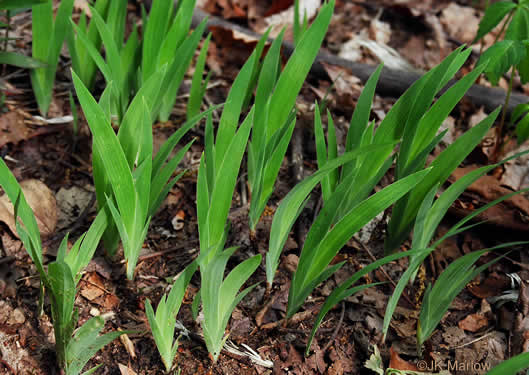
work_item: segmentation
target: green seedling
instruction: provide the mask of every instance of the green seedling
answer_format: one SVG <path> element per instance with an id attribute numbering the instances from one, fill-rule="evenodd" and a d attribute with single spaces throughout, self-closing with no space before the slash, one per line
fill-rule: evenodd
<path id="1" fill-rule="evenodd" d="M 501 1 L 492 3 L 487 7 L 484 17 L 480 22 L 477 34 L 473 43 L 480 40 L 502 22 L 501 29 L 497 35 L 494 44 L 481 55 L 477 65 L 489 61 L 484 72 L 489 81 L 496 87 L 501 76 L 511 70 L 510 80 L 500 123 L 496 130 L 499 147 L 496 148 L 496 154 L 500 154 L 503 140 L 503 129 L 506 119 L 507 109 L 513 87 L 514 78 L 517 72 L 523 84 L 529 82 L 529 56 L 527 52 L 529 48 L 529 0 L 520 0 L 516 1 Z M 519 144 L 529 138 L 529 122 L 526 118 L 526 110 L 521 110 L 516 117 L 514 112 L 511 118 L 513 124 L 519 121 L 515 128 Z"/>
<path id="2" fill-rule="evenodd" d="M 32 57 L 37 60 L 44 62 L 46 66 L 31 70 L 30 75 L 32 85 L 36 100 L 40 111 L 44 117 L 47 113 L 52 99 L 53 86 L 62 46 L 65 38 L 68 32 L 68 23 L 72 13 L 74 0 L 67 0 L 61 1 L 55 19 L 53 17 L 53 2 L 49 0 L 45 4 L 34 5 L 32 9 L 32 30 L 33 34 L 32 47 Z"/>
<path id="3" fill-rule="evenodd" d="M 193 55 L 203 34 L 205 23 L 198 27 L 189 35 L 192 17 L 196 0 L 187 0 L 179 1 L 175 11 L 173 0 L 154 0 L 148 17 L 142 45 L 141 68 L 141 78 L 143 83 L 162 66 L 166 64 L 179 66 L 176 74 L 167 74 L 167 86 L 163 93 L 158 115 L 161 122 L 168 120 L 175 102 L 177 93 L 186 72 L 191 63 Z M 200 102 L 203 95 L 203 90 L 196 90 L 199 99 L 190 98 L 190 101 Z M 190 94 L 195 95 L 195 91 Z"/>
<path id="4" fill-rule="evenodd" d="M 205 342 L 209 352 L 215 361 L 217 360 L 228 336 L 225 332 L 229 320 L 235 307 L 257 284 L 249 287 L 238 293 L 243 285 L 255 271 L 261 262 L 261 255 L 257 255 L 245 260 L 230 271 L 230 273 L 224 279 L 224 273 L 228 260 L 237 249 L 233 247 L 225 250 L 220 251 L 207 263 L 201 263 L 200 266 L 202 286 L 201 291 L 202 309 L 204 316 L 202 324 Z"/>
<path id="5" fill-rule="evenodd" d="M 263 37 L 248 60 L 241 69 L 233 84 L 222 112 L 216 136 L 214 135 L 211 115 L 206 123 L 205 138 L 205 149 L 200 162 L 197 184 L 197 212 L 200 247 L 200 253 L 198 261 L 202 283 L 200 294 L 204 316 L 202 324 L 207 349 L 216 362 L 227 336 L 225 330 L 232 312 L 236 305 L 251 289 L 247 289 L 238 294 L 237 292 L 259 265 L 262 256 L 257 255 L 246 260 L 237 266 L 224 278 L 226 263 L 236 248 L 224 249 L 228 229 L 227 220 L 241 164 L 249 137 L 254 114 L 252 109 L 238 128 L 238 125 L 246 99 L 253 88 L 251 82 L 257 67 L 257 62 L 265 44 Z M 198 311 L 198 300 L 196 300 L 193 311 Z"/>
<path id="6" fill-rule="evenodd" d="M 169 29 L 158 30 L 157 26 L 165 25 L 169 28 L 167 16 L 172 13 L 172 1 L 168 0 L 154 1 L 149 17 L 145 19 L 146 25 L 144 39 L 140 44 L 138 32 L 135 27 L 125 44 L 116 35 L 122 35 L 120 27 L 117 33 L 115 24 L 121 25 L 117 20 L 124 20 L 125 12 L 112 12 L 113 2 L 110 9 L 109 19 L 116 19 L 114 23 L 104 21 L 103 17 L 92 7 L 92 14 L 106 51 L 106 61 L 101 55 L 97 46 L 90 39 L 86 32 L 79 26 L 72 24 L 77 33 L 77 37 L 104 76 L 108 86 L 112 83 L 111 98 L 112 113 L 117 115 L 120 123 L 128 106 L 133 93 L 138 91 L 155 74 L 165 68 L 165 76 L 162 80 L 162 87 L 158 92 L 151 111 L 152 120 L 158 118 L 163 121 L 167 121 L 172 110 L 178 89 L 191 62 L 195 50 L 205 29 L 206 19 L 189 35 L 189 30 L 192 12 L 194 7 L 194 0 L 186 0 L 179 5 L 176 16 L 170 18 L 171 24 Z M 194 102 L 201 101 L 203 94 L 203 90 L 193 90 L 190 100 Z M 113 13 L 118 15 L 110 18 Z M 160 35 L 166 36 L 161 39 Z"/>
<path id="7" fill-rule="evenodd" d="M 208 48 L 211 37 L 211 34 L 209 34 L 204 42 L 195 66 L 189 97 L 186 114 L 188 120 L 193 117 L 199 114 L 201 105 L 211 76 L 211 72 L 209 72 L 204 80 L 202 78 L 206 62 Z"/>
<path id="8" fill-rule="evenodd" d="M 68 236 L 64 238 L 60 245 L 56 260 L 45 267 L 43 263 L 41 238 L 35 217 L 25 198 L 20 186 L 2 159 L 0 159 L 0 184 L 15 207 L 15 217 L 17 232 L 39 273 L 42 289 L 47 289 L 51 305 L 51 312 L 55 338 L 58 364 L 69 375 L 75 375 L 80 374 L 83 368 L 93 355 L 104 346 L 125 332 L 113 332 L 100 336 L 99 334 L 104 325 L 104 318 L 96 317 L 89 320 L 74 333 L 77 324 L 78 316 L 77 312 L 74 308 L 75 296 L 77 291 L 76 287 L 81 277 L 82 271 L 91 260 L 107 224 L 108 218 L 105 211 L 100 212 L 87 232 L 78 239 L 69 251 L 67 250 Z M 88 370 L 85 374 L 93 372 L 95 368 Z"/>
<path id="9" fill-rule="evenodd" d="M 77 75 L 73 72 L 74 83 L 81 106 L 93 135 L 93 170 L 98 202 L 102 209 L 107 209 L 116 226 L 107 235 L 107 251 L 114 254 L 119 237 L 121 239 L 127 264 L 127 277 L 132 280 L 139 253 L 143 244 L 151 218 L 155 213 L 171 189 L 183 173 L 171 179 L 172 175 L 193 141 L 184 146 L 174 157 L 168 158 L 180 139 L 207 113 L 196 116 L 186 123 L 165 142 L 157 154 L 153 156 L 152 123 L 152 114 L 165 74 L 164 67 L 144 84 L 127 109 L 117 135 L 110 124 L 110 100 L 112 88 L 108 86 L 98 104 Z"/>
<path id="10" fill-rule="evenodd" d="M 294 44 L 297 45 L 302 38 L 304 34 L 308 28 L 308 22 L 306 9 L 304 9 L 303 15 L 303 19 L 304 20 L 300 21 L 300 17 L 299 0 L 294 0 L 294 13 L 293 32 Z"/>
<path id="11" fill-rule="evenodd" d="M 91 89 L 93 88 L 97 71 L 97 66 L 87 49 L 79 37 L 75 32 L 75 29 L 71 23 L 70 28 L 66 36 L 67 44 L 71 59 L 73 69 L 87 87 Z M 106 18 L 108 23 L 118 25 L 122 24 L 118 20 L 118 16 L 126 12 L 126 1 L 121 1 L 97 0 L 94 5 L 94 8 L 101 17 Z M 83 10 L 78 22 L 78 26 L 92 46 L 98 51 L 101 49 L 102 41 L 95 22 L 88 23 L 87 16 Z M 117 38 L 120 34 L 119 30 L 114 30 Z"/>
<path id="12" fill-rule="evenodd" d="M 347 212 L 339 220 L 335 216 L 338 208 L 350 193 L 351 185 L 348 179 L 338 185 L 334 193 L 326 203 L 308 232 L 290 288 L 287 312 L 287 318 L 291 317 L 297 312 L 316 286 L 328 278 L 342 266 L 343 262 L 334 265 L 330 265 L 334 257 L 353 235 L 372 219 L 404 195 L 424 178 L 431 171 L 427 169 L 411 175 L 392 184 L 362 201 Z M 270 238 L 270 247 L 269 254 L 277 259 L 284 242 L 285 236 L 280 236 L 279 224 L 274 225 L 276 221 L 286 228 L 291 228 L 293 224 L 292 216 L 297 217 L 308 195 L 312 189 L 308 189 L 317 179 L 308 178 L 300 183 L 301 187 L 291 192 L 281 203 L 274 217 Z M 273 241 L 275 237 L 284 239 L 280 243 Z M 285 213 L 287 206 L 294 214 Z M 365 152 L 365 149 L 358 149 L 358 153 Z M 369 147 L 372 152 L 380 151 L 373 149 Z M 290 216 L 290 220 L 284 219 Z"/>
<path id="13" fill-rule="evenodd" d="M 10 24 L 10 18 L 11 12 L 20 9 L 32 7 L 34 5 L 44 4 L 47 0 L 0 0 L 0 10 L 6 11 L 5 12 L 8 24 L 0 23 L 0 27 L 5 29 L 4 38 L 0 38 L 0 42 L 6 43 L 10 40 L 9 36 Z M 42 61 L 32 58 L 16 52 L 0 51 L 0 64 L 12 65 L 21 68 L 30 69 L 43 68 L 48 65 Z"/>
<path id="14" fill-rule="evenodd" d="M 311 176 L 307 178 L 295 186 L 281 202 L 274 216 L 271 229 L 269 247 L 266 257 L 266 272 L 268 287 L 270 289 L 274 279 L 279 263 L 281 252 L 287 240 L 293 225 L 301 212 L 308 196 L 315 187 L 330 173 L 340 166 L 357 158 L 375 152 L 384 152 L 388 149 L 392 149 L 394 145 L 380 145 L 378 146 L 368 146 L 345 154 L 330 161 Z"/>
<path id="15" fill-rule="evenodd" d="M 174 340 L 174 336 L 176 324 L 176 318 L 186 291 L 187 286 L 196 270 L 198 265 L 196 262 L 192 262 L 178 277 L 172 286 L 170 292 L 167 296 L 163 295 L 158 305 L 155 314 L 148 298 L 145 304 L 145 310 L 154 339 L 159 352 L 167 372 L 168 373 L 172 370 L 174 357 L 178 348 L 179 340 Z"/>
<path id="16" fill-rule="evenodd" d="M 437 66 L 414 83 L 399 99 L 375 131 L 373 123 L 369 123 L 370 111 L 378 79 L 382 69 L 381 65 L 370 77 L 359 99 L 351 121 L 346 140 L 345 151 L 349 152 L 363 146 L 397 142 L 402 142 L 397 153 L 396 178 L 398 180 L 411 174 L 423 170 L 428 156 L 445 134 L 437 134 L 442 123 L 483 70 L 485 65 L 470 73 L 451 87 L 432 105 L 436 95 L 448 82 L 463 64 L 470 54 L 470 49 L 459 48 L 450 55 Z M 398 201 L 393 209 L 385 245 L 388 252 L 394 250 L 408 236 L 422 201 L 432 187 L 445 181 L 459 164 L 481 140 L 492 124 L 499 112 L 498 108 L 479 124 L 468 131 L 442 153 L 430 164 L 431 172 L 408 194 Z M 338 208 L 335 218 L 339 219 L 349 210 L 363 200 L 375 186 L 392 164 L 391 149 L 359 158 L 345 164 L 340 173 L 336 171 L 327 175 L 322 182 L 323 201 L 327 202 L 340 184 L 347 180 L 356 187 L 344 200 Z M 318 107 L 315 118 L 315 129 L 318 164 L 320 168 L 338 155 L 337 142 L 332 117 L 328 114 L 327 146 Z"/>
<path id="17" fill-rule="evenodd" d="M 397 156 L 396 179 L 400 179 L 424 168 L 428 155 L 442 138 L 444 134 L 436 135 L 442 123 L 487 65 L 483 64 L 453 85 L 432 105 L 435 96 L 453 76 L 469 56 L 470 49 L 466 50 L 459 48 L 414 84 L 399 100 L 381 124 L 375 135 L 375 140 L 381 132 L 388 132 L 390 136 L 402 137 L 402 142 Z M 393 209 L 391 219 L 388 225 L 388 236 L 385 242 L 386 252 L 394 251 L 409 234 L 422 201 L 434 185 L 444 183 L 453 171 L 481 141 L 494 122 L 499 113 L 499 107 L 476 126 L 470 129 L 444 150 L 430 165 L 431 173 L 407 195 L 400 200 Z M 387 124 L 400 129 L 397 135 L 393 129 L 386 129 Z"/>
<path id="18" fill-rule="evenodd" d="M 355 151 L 361 147 L 373 144 L 374 124 L 369 125 L 369 120 L 371 105 L 374 97 L 376 85 L 382 69 L 382 65 L 380 65 L 368 80 L 359 98 L 354 112 L 352 117 L 346 139 L 345 153 Z M 371 191 L 378 181 L 390 166 L 391 159 L 380 166 L 380 170 L 375 176 L 375 178 L 368 176 L 372 172 L 368 171 L 363 176 L 359 175 L 362 171 L 361 167 L 369 155 L 362 155 L 344 164 L 340 174 L 337 169 L 330 172 L 321 182 L 323 201 L 327 202 L 335 190 L 338 184 L 342 182 L 347 178 L 354 180 L 365 181 L 370 180 L 370 183 L 366 185 L 362 192 L 367 192 Z M 338 157 L 338 142 L 332 117 L 329 111 L 327 114 L 328 122 L 327 146 L 320 114 L 319 106 L 315 105 L 314 129 L 316 145 L 318 168 L 320 169 L 325 167 L 327 163 Z M 391 152 L 392 148 L 388 148 L 380 155 L 387 158 Z"/>
<path id="19" fill-rule="evenodd" d="M 224 245 L 227 219 L 238 174 L 250 133 L 254 115 L 253 109 L 245 118 L 241 126 L 237 129 L 247 95 L 252 90 L 251 79 L 257 66 L 256 62 L 264 47 L 264 37 L 258 44 L 251 56 L 241 69 L 234 82 L 230 91 L 220 119 L 216 136 L 214 135 L 212 119 L 208 117 L 205 134 L 205 149 L 201 161 L 197 185 L 197 208 L 200 242 L 202 251 L 220 250 Z M 214 257 L 215 251 L 210 256 Z"/>
<path id="20" fill-rule="evenodd" d="M 254 121 L 251 141 L 248 148 L 248 180 L 251 191 L 250 217 L 250 228 L 254 230 L 272 193 L 277 176 L 289 144 L 295 124 L 295 114 L 293 110 L 297 96 L 319 50 L 331 19 L 334 7 L 334 0 L 323 6 L 318 16 L 311 27 L 304 33 L 283 71 L 279 74 L 280 64 L 280 49 L 283 36 L 283 32 L 274 40 L 264 60 L 259 76 L 254 108 Z"/>
<path id="21" fill-rule="evenodd" d="M 481 256 L 492 249 L 486 249 L 479 251 L 475 251 L 465 255 L 452 262 L 441 274 L 438 278 L 433 287 L 429 284 L 425 292 L 422 303 L 417 328 L 417 349 L 419 354 L 423 344 L 431 335 L 439 323 L 450 306 L 453 300 L 470 281 L 483 271 L 503 257 L 498 257 L 493 260 L 478 267 L 473 265 Z M 516 245 L 522 243 L 511 243 L 502 245 L 494 249 Z"/>
<path id="22" fill-rule="evenodd" d="M 439 185 L 434 186 L 428 193 L 424 199 L 419 210 L 415 223 L 412 247 L 415 251 L 411 257 L 408 268 L 401 277 L 388 303 L 384 319 L 383 328 L 384 338 L 387 333 L 393 313 L 397 305 L 399 299 L 405 287 L 414 277 L 422 263 L 430 253 L 434 251 L 446 238 L 453 236 L 478 224 L 464 225 L 478 215 L 494 205 L 517 194 L 524 192 L 524 190 L 511 193 L 477 209 L 471 214 L 461 220 L 455 225 L 442 237 L 434 243 L 430 244 L 435 234 L 436 229 L 448 210 L 452 204 L 467 187 L 479 178 L 496 167 L 501 164 L 489 165 L 473 171 L 459 179 L 448 188 L 434 201 Z"/>
<path id="23" fill-rule="evenodd" d="M 69 47 L 75 51 L 79 49 L 79 53 L 88 54 L 102 73 L 108 85 L 112 81 L 112 99 L 111 103 L 113 110 L 121 121 L 129 103 L 139 60 L 140 45 L 138 33 L 135 26 L 125 45 L 123 42 L 124 31 L 120 26 L 126 17 L 126 1 L 119 0 L 109 5 L 108 19 L 107 23 L 96 8 L 90 8 L 92 13 L 92 21 L 89 30 L 83 23 L 76 25 L 72 21 L 71 26 L 76 32 L 76 38 L 71 31 Z M 83 61 L 74 62 L 78 58 L 72 57 L 74 71 L 84 75 L 83 82 L 92 83 L 91 71 L 75 67 Z M 106 56 L 106 63 L 99 51 L 101 43 L 105 46 Z M 79 44 L 80 49 L 75 46 Z"/>

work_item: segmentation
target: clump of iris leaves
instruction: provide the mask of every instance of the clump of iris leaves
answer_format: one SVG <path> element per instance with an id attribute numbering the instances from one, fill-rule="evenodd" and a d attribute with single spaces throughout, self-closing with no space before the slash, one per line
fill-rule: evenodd
<path id="1" fill-rule="evenodd" d="M 68 235 L 63 239 L 54 262 L 43 264 L 42 245 L 37 223 L 20 187 L 4 161 L 0 159 L 0 184 L 15 206 L 17 232 L 38 271 L 41 282 L 40 309 L 46 293 L 50 302 L 58 364 L 68 374 L 79 374 L 97 351 L 126 331 L 117 331 L 100 335 L 105 319 L 96 316 L 78 328 L 75 298 L 80 277 L 102 241 L 107 254 L 113 256 L 122 243 L 127 278 L 133 280 L 135 268 L 153 216 L 182 173 L 174 174 L 193 140 L 172 153 L 186 133 L 205 119 L 204 149 L 198 171 L 196 202 L 200 253 L 176 278 L 169 293 L 162 297 L 155 310 L 148 299 L 144 308 L 166 372 L 173 371 L 178 342 L 175 336 L 177 314 L 192 276 L 198 271 L 202 286 L 192 306 L 195 317 L 201 312 L 202 333 L 211 358 L 216 362 L 230 333 L 225 332 L 234 307 L 258 284 L 241 289 L 262 262 L 261 254 L 246 259 L 224 276 L 228 260 L 238 248 L 226 246 L 229 230 L 228 216 L 238 176 L 246 172 L 251 193 L 248 226 L 254 231 L 271 196 L 296 123 L 296 99 L 322 43 L 333 13 L 334 0 L 325 3 L 309 28 L 306 16 L 300 21 L 298 0 L 294 22 L 295 50 L 282 69 L 281 52 L 284 29 L 263 54 L 269 33 L 262 37 L 234 81 L 224 104 L 199 112 L 210 74 L 203 78 L 210 35 L 205 38 L 197 58 L 187 105 L 187 122 L 180 126 L 154 154 L 152 124 L 169 119 L 178 91 L 204 33 L 207 21 L 190 30 L 195 1 L 154 0 L 149 13 L 143 11 L 143 36 L 134 28 L 125 41 L 126 1 L 95 0 L 90 23 L 84 12 L 76 25 L 71 19 L 74 0 L 62 0 L 54 18 L 52 0 L 3 0 L 0 7 L 8 13 L 31 5 L 33 16 L 33 58 L 6 51 L 0 52 L 0 61 L 31 69 L 31 80 L 40 111 L 45 115 L 51 102 L 56 71 L 62 45 L 66 41 L 70 53 L 75 91 L 93 136 L 93 176 L 99 211 L 90 228 L 68 249 Z M 442 92 L 469 57 L 471 50 L 461 46 L 416 82 L 398 100 L 377 127 L 369 119 L 377 81 L 383 68 L 379 66 L 366 83 L 351 119 L 342 154 L 331 113 L 327 111 L 327 135 L 324 128 L 320 104 L 315 104 L 314 127 L 318 170 L 295 186 L 281 201 L 274 214 L 265 265 L 268 288 L 272 286 L 283 249 L 292 228 L 313 191 L 320 185 L 323 204 L 307 233 L 291 283 L 285 320 L 291 319 L 317 287 L 345 264 L 332 261 L 352 236 L 375 217 L 392 206 L 385 245 L 385 256 L 356 272 L 334 290 L 321 307 L 308 340 L 306 355 L 325 315 L 340 301 L 375 284 L 357 284 L 364 275 L 400 258 L 408 258 L 408 265 L 388 302 L 383 327 L 384 338 L 399 299 L 406 285 L 413 281 L 422 263 L 445 239 L 476 225 L 472 220 L 487 208 L 524 191 L 514 192 L 475 210 L 434 242 L 435 231 L 450 206 L 468 186 L 506 160 L 474 170 L 442 190 L 449 176 L 479 143 L 497 119 L 500 107 L 467 131 L 427 165 L 427 158 L 446 133 L 440 126 L 481 73 L 494 74 L 499 63 L 484 56 L 473 70 Z M 476 263 L 483 254 L 523 244 L 515 241 L 470 253 L 452 262 L 424 293 L 417 329 L 417 349 L 419 353 L 456 296 L 469 281 L 503 256 L 477 267 Z M 526 366 L 527 355 L 522 354 L 491 370 L 491 374 L 513 373 Z M 97 73 L 101 71 L 107 86 L 98 101 L 91 95 Z M 393 165 L 395 182 L 374 193 L 375 187 Z M 490 10 L 477 37 L 483 36 L 494 24 Z M 504 4 L 502 19 L 509 11 L 515 16 L 526 9 Z M 412 232 L 412 242 L 409 251 L 396 251 Z M 211 115 L 215 109 L 222 112 L 216 130 Z M 529 67 L 517 65 L 521 73 Z M 245 156 L 247 170 L 241 171 Z M 95 372 L 97 365 L 83 374 Z"/>

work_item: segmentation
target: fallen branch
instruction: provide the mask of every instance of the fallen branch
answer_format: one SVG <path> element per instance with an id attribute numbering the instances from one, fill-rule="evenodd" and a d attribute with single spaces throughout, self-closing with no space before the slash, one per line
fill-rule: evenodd
<path id="1" fill-rule="evenodd" d="M 310 71 L 312 75 L 322 79 L 329 79 L 328 75 L 322 64 L 325 63 L 338 66 L 347 69 L 364 83 L 374 71 L 376 66 L 350 61 L 324 51 L 320 51 Z M 385 68 L 383 68 L 376 90 L 377 94 L 383 96 L 398 97 L 402 95 L 421 75 L 415 72 L 401 71 Z M 500 88 L 492 88 L 479 85 L 474 85 L 467 92 L 465 97 L 475 105 L 479 107 L 483 106 L 487 112 L 491 112 L 497 107 L 504 104 L 506 94 L 504 90 Z M 192 21 L 193 27 L 196 27 L 204 18 L 208 17 L 207 26 L 206 30 L 212 27 L 221 27 L 227 29 L 236 31 L 259 39 L 261 35 L 245 28 L 209 14 L 197 8 L 194 13 Z M 529 97 L 523 94 L 513 93 L 510 99 L 507 110 L 508 115 L 518 104 L 529 102 Z M 292 53 L 294 48 L 293 44 L 283 41 L 283 51 L 288 57 Z M 448 84 L 445 90 L 456 82 L 456 80 L 452 80 Z"/>

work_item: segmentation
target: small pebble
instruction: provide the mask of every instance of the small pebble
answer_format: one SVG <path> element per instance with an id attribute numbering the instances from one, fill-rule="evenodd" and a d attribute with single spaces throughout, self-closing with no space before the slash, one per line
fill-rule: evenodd
<path id="1" fill-rule="evenodd" d="M 7 322 L 7 324 L 13 325 L 18 324 L 23 324 L 26 320 L 24 314 L 21 309 L 17 308 L 15 309 L 14 309 Z"/>
<path id="2" fill-rule="evenodd" d="M 90 310 L 90 315 L 94 316 L 98 316 L 100 315 L 100 311 L 97 308 L 93 307 Z"/>

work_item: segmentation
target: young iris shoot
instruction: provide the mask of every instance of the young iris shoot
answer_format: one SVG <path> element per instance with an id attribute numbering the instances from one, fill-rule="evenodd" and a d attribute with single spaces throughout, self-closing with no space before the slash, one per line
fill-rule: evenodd
<path id="1" fill-rule="evenodd" d="M 252 109 L 238 128 L 239 119 L 247 97 L 253 87 L 251 78 L 256 72 L 258 58 L 263 50 L 265 38 L 262 38 L 251 56 L 241 69 L 233 84 L 222 112 L 216 135 L 214 133 L 211 115 L 206 123 L 205 140 L 205 149 L 200 162 L 197 184 L 197 211 L 200 247 L 200 254 L 197 260 L 199 265 L 202 285 L 200 293 L 204 318 L 202 322 L 204 337 L 209 352 L 216 362 L 227 336 L 225 330 L 232 312 L 239 301 L 250 291 L 251 287 L 239 293 L 239 290 L 260 264 L 261 256 L 256 255 L 240 263 L 224 278 L 224 273 L 228 260 L 237 248 L 224 249 L 229 227 L 227 220 L 241 164 L 249 137 L 254 114 Z"/>
<path id="2" fill-rule="evenodd" d="M 337 186 L 336 190 L 324 206 L 308 232 L 290 288 L 287 310 L 287 318 L 292 317 L 301 307 L 305 300 L 319 284 L 328 278 L 342 266 L 343 262 L 330 266 L 332 260 L 340 250 L 354 234 L 372 219 L 404 195 L 424 178 L 429 173 L 429 169 L 413 174 L 381 190 L 353 207 L 340 218 L 336 217 L 338 209 L 345 200 L 350 192 L 351 186 L 348 179 Z M 307 199 L 312 189 L 321 179 L 325 175 L 321 174 L 307 178 L 299 184 L 283 199 L 274 217 L 270 238 L 270 248 L 267 257 L 267 277 L 273 277 L 273 272 L 277 267 L 280 252 L 285 242 L 289 231 Z M 336 162 L 344 163 L 347 157 L 371 154 L 385 150 L 380 146 L 369 146 L 341 156 L 325 167 L 330 168 Z"/>
<path id="3" fill-rule="evenodd" d="M 135 27 L 124 45 L 124 35 L 123 28 L 126 15 L 126 1 L 120 0 L 111 4 L 106 22 L 94 7 L 90 9 L 106 52 L 106 60 L 101 56 L 98 45 L 85 28 L 72 23 L 72 27 L 76 30 L 77 39 L 93 60 L 103 75 L 108 85 L 112 83 L 111 102 L 112 113 L 117 115 L 120 121 L 128 107 L 132 94 L 137 91 L 155 74 L 165 67 L 165 75 L 155 105 L 151 110 L 152 119 L 168 120 L 175 102 L 178 89 L 190 64 L 206 25 L 207 20 L 203 21 L 193 32 L 189 34 L 191 18 L 195 1 L 187 0 L 180 2 L 174 16 L 173 2 L 169 0 L 154 1 L 149 16 L 144 19 L 144 33 L 142 42 Z M 193 102 L 201 101 L 204 90 L 193 90 L 191 94 Z M 73 63 L 76 74 L 78 71 Z"/>
<path id="4" fill-rule="evenodd" d="M 159 352 L 167 372 L 171 371 L 173 367 L 173 360 L 176 354 L 178 347 L 178 339 L 174 341 L 174 336 L 176 325 L 176 318 L 185 294 L 186 288 L 197 268 L 198 264 L 194 261 L 181 273 L 173 284 L 170 292 L 167 296 L 163 295 L 158 305 L 155 313 L 148 298 L 145 304 L 145 310 L 154 339 Z"/>
<path id="5" fill-rule="evenodd" d="M 193 75 L 189 98 L 187 105 L 186 117 L 188 120 L 194 116 L 199 114 L 201 104 L 211 76 L 211 72 L 209 72 L 204 80 L 202 78 L 205 67 L 207 55 L 211 34 L 208 35 L 203 44 L 195 66 L 195 70 Z"/>
<path id="6" fill-rule="evenodd" d="M 68 252 L 68 235 L 64 238 L 60 245 L 56 260 L 45 267 L 43 263 L 41 238 L 35 217 L 25 198 L 20 186 L 2 159 L 0 159 L 0 184 L 15 207 L 15 218 L 17 233 L 36 267 L 40 277 L 41 285 L 41 293 L 46 290 L 50 299 L 52 320 L 54 329 L 55 341 L 58 363 L 67 375 L 78 375 L 89 360 L 104 346 L 125 332 L 111 332 L 99 337 L 100 332 L 104 326 L 104 319 L 100 317 L 95 317 L 89 320 L 74 333 L 77 324 L 78 314 L 74 307 L 77 285 L 81 277 L 81 273 L 91 260 L 107 224 L 108 218 L 104 210 L 100 212 L 87 232 L 78 239 Z M 87 372 L 93 372 L 99 365 Z"/>
<path id="7" fill-rule="evenodd" d="M 74 0 L 67 0 L 61 1 L 55 19 L 53 16 L 53 0 L 48 0 L 46 3 L 32 6 L 32 57 L 37 60 L 44 62 L 46 66 L 31 70 L 30 74 L 31 82 L 37 103 L 42 116 L 46 116 L 52 100 L 53 87 L 61 50 L 69 25 L 68 25 L 72 12 Z"/>
<path id="8" fill-rule="evenodd" d="M 12 65 L 21 68 L 32 69 L 39 68 L 43 68 L 47 66 L 45 62 L 29 57 L 19 53 L 3 50 L 0 50 L 0 64 Z M 45 3 L 48 0 L 4 0 L 0 2 L 0 11 L 4 11 L 8 19 L 11 11 Z M 9 36 L 9 29 L 10 27 L 9 22 L 6 24 L 1 24 L 0 28 L 5 30 L 5 40 L 8 40 Z"/>
<path id="9" fill-rule="evenodd" d="M 83 43 L 75 32 L 73 24 L 71 22 L 69 31 L 66 36 L 67 44 L 71 59 L 73 69 L 88 88 L 93 89 L 97 70 L 97 66 Z M 126 2 L 121 1 L 97 0 L 94 5 L 94 8 L 99 15 L 107 20 L 109 24 L 119 25 L 123 22 L 118 21 L 118 14 L 121 15 L 123 11 L 126 11 Z M 86 12 L 82 11 L 78 23 L 79 28 L 90 44 L 96 51 L 100 50 L 102 43 L 100 35 L 95 22 L 88 23 Z M 115 29 L 116 39 L 121 33 Z"/>
<path id="10" fill-rule="evenodd" d="M 192 59 L 205 28 L 205 19 L 190 35 L 190 28 L 196 0 L 179 0 L 175 10 L 174 0 L 154 0 L 149 14 L 146 20 L 145 30 L 143 38 L 141 58 L 141 83 L 145 82 L 160 68 L 165 65 L 175 66 L 175 69 L 168 69 L 168 73 L 165 79 L 167 81 L 161 97 L 157 115 L 160 121 L 168 121 L 176 100 L 177 93 L 186 72 L 191 63 Z M 194 100 L 200 102 L 203 95 L 203 90 L 197 90 L 196 94 L 201 98 Z"/>
<path id="11" fill-rule="evenodd" d="M 397 157 L 395 177 L 400 179 L 424 168 L 428 155 L 441 140 L 445 133 L 437 134 L 440 126 L 486 66 L 486 63 L 480 66 L 453 85 L 432 105 L 436 95 L 448 82 L 465 62 L 470 54 L 470 49 L 459 48 L 447 57 L 437 66 L 412 85 L 393 107 L 380 125 L 375 135 L 375 142 L 392 139 L 403 139 Z M 478 124 L 470 129 L 449 146 L 429 165 L 431 172 L 415 189 L 398 201 L 393 209 L 388 228 L 388 235 L 385 242 L 386 253 L 394 250 L 406 239 L 412 228 L 421 203 L 433 186 L 444 183 L 453 171 L 481 141 L 499 114 L 499 107 Z"/>
<path id="12" fill-rule="evenodd" d="M 384 338 L 388 331 L 392 316 L 402 293 L 407 284 L 414 278 L 420 266 L 426 258 L 430 254 L 446 239 L 470 228 L 478 224 L 465 225 L 487 209 L 517 194 L 529 191 L 529 189 L 511 193 L 485 205 L 477 209 L 471 214 L 461 220 L 444 235 L 434 243 L 430 244 L 441 221 L 452 204 L 467 187 L 488 172 L 502 164 L 498 163 L 490 166 L 486 166 L 475 170 L 460 178 L 448 188 L 434 201 L 439 185 L 434 186 L 428 193 L 422 203 L 417 216 L 413 232 L 412 250 L 408 267 L 400 278 L 394 291 L 388 302 L 383 325 Z M 420 334 L 418 333 L 418 349 L 430 335 L 440 321 L 423 312 L 422 319 L 422 329 Z M 435 309 L 448 309 L 452 301 L 462 288 L 461 286 L 450 298 L 426 299 L 428 294 L 424 297 L 427 304 L 423 309 L 432 310 L 435 304 Z M 441 288 L 445 294 L 449 285 L 456 286 L 454 277 L 450 267 L 457 267 L 456 261 L 445 270 L 450 277 L 446 277 L 447 281 L 441 282 L 437 288 Z M 459 263 L 468 269 L 482 253 L 473 252 L 477 257 L 469 257 Z M 518 243 L 510 243 L 498 246 L 498 248 L 512 246 Z M 466 282 L 458 279 L 464 286 Z M 517 154 L 511 158 L 517 157 L 522 154 Z M 502 163 L 512 159 L 510 158 L 503 161 Z M 484 270 L 480 268 L 478 273 Z M 436 294 L 438 289 L 434 288 Z"/>
<path id="13" fill-rule="evenodd" d="M 300 7 L 299 0 L 294 0 L 294 15 L 293 30 L 293 34 L 294 44 L 297 45 L 308 28 L 308 22 L 306 9 L 304 9 L 303 14 L 302 21 L 300 21 Z"/>
<path id="14" fill-rule="evenodd" d="M 106 236 L 107 251 L 114 253 L 120 237 L 123 244 L 124 253 L 127 264 L 127 278 L 132 279 L 134 275 L 134 270 L 149 226 L 150 220 L 182 173 L 171 180 L 172 175 L 193 141 L 184 146 L 176 155 L 168 160 L 170 154 L 184 134 L 198 122 L 205 114 L 195 116 L 172 135 L 162 146 L 157 154 L 153 156 L 152 123 L 152 110 L 161 88 L 165 72 L 163 67 L 145 83 L 131 103 L 124 116 L 117 135 L 111 127 L 109 109 L 109 99 L 112 88 L 108 86 L 98 104 L 76 74 L 72 73 L 77 94 L 93 136 L 93 171 L 97 197 L 100 209 L 106 209 L 116 226 L 110 226 Z"/>
<path id="15" fill-rule="evenodd" d="M 250 216 L 250 228 L 254 230 L 272 193 L 279 170 L 289 144 L 295 124 L 295 111 L 293 111 L 297 96 L 319 50 L 331 19 L 334 7 L 334 0 L 323 6 L 313 24 L 303 35 L 286 65 L 284 70 L 279 75 L 280 63 L 280 49 L 283 36 L 283 32 L 274 40 L 264 60 L 259 77 L 255 100 L 252 137 L 248 147 L 248 180 L 251 192 Z"/>

